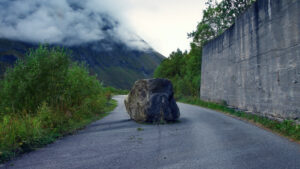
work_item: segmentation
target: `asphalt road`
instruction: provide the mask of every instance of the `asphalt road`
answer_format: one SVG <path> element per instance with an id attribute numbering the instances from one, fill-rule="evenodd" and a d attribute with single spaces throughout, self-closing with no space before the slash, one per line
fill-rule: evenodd
<path id="1" fill-rule="evenodd" d="M 125 109 L 123 102 L 124 96 L 118 96 L 114 98 L 119 102 L 118 107 L 107 117 L 90 125 L 85 129 L 72 136 L 68 136 L 51 144 L 46 147 L 24 155 L 9 163 L 0 166 L 0 168 L 41 169 L 108 169 L 112 168 L 131 169 L 155 168 L 182 169 L 289 169 L 300 169 L 300 147 L 299 145 L 277 135 L 242 121 L 233 118 L 214 111 L 194 106 L 179 103 L 181 114 L 180 122 L 175 124 L 163 125 L 143 125 L 130 121 Z"/>

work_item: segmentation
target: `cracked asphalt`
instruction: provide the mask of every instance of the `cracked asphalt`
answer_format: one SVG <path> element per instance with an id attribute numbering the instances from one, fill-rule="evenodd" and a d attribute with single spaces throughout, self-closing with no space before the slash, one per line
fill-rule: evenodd
<path id="1" fill-rule="evenodd" d="M 77 133 L 73 135 L 65 137 L 45 147 L 30 153 L 25 154 L 6 164 L 0 165 L 0 169 L 101 169 L 156 169 L 160 168 L 165 169 L 258 169 L 300 169 L 300 145 L 292 142 L 282 137 L 248 123 L 225 115 L 221 113 L 191 105 L 178 103 L 181 113 L 180 122 L 166 125 L 156 125 L 138 124 L 130 120 L 124 106 L 123 101 L 125 96 L 116 96 L 115 98 L 118 102 L 118 107 L 109 115 L 101 120 L 93 123 Z"/>

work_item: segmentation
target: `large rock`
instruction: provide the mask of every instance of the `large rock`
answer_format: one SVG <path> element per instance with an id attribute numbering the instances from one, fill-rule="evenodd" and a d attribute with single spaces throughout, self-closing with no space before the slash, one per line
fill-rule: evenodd
<path id="1" fill-rule="evenodd" d="M 128 96 L 125 100 L 125 105 L 128 113 L 132 119 L 138 122 L 148 122 L 157 123 L 173 121 L 177 120 L 179 118 L 180 114 L 178 107 L 174 99 L 173 94 L 173 88 L 172 84 L 169 80 L 165 79 L 144 79 L 136 81 L 133 87 Z"/>

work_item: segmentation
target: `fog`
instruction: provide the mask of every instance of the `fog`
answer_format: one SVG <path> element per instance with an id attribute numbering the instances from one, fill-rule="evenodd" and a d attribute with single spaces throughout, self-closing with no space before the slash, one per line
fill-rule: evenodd
<path id="1" fill-rule="evenodd" d="M 88 0 L 84 1 L 80 0 L 1 0 L 0 5 L 0 37 L 10 39 L 39 43 L 44 43 L 70 45 L 77 45 L 83 43 L 96 41 L 108 38 L 112 38 L 112 40 L 124 42 L 126 44 L 130 47 L 142 49 L 147 49 L 150 47 L 133 32 L 131 30 L 122 17 L 122 13 L 126 9 L 121 7 L 126 5 L 126 1 L 118 1 L 118 5 L 115 5 L 117 1 L 101 0 Z"/>

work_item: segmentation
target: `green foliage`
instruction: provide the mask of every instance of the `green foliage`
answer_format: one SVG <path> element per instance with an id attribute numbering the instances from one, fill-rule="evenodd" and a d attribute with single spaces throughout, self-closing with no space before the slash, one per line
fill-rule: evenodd
<path id="1" fill-rule="evenodd" d="M 216 37 L 221 34 L 227 29 L 235 22 L 235 18 L 236 18 L 240 15 L 247 9 L 256 1 L 254 0 L 224 0 L 219 3 L 215 2 L 212 1 L 214 0 L 208 0 L 206 4 L 208 5 L 207 9 L 203 11 L 203 17 L 201 21 L 197 26 L 196 30 L 191 33 L 188 34 L 189 38 L 193 38 L 193 44 L 194 42 L 197 46 L 201 46 L 204 44 L 208 41 L 215 38 Z"/>
<path id="2" fill-rule="evenodd" d="M 183 102 L 189 103 L 228 113 L 235 116 L 252 121 L 272 130 L 296 140 L 300 141 L 300 126 L 295 124 L 291 121 L 285 121 L 281 123 L 267 118 L 239 111 L 226 107 L 226 103 L 220 104 L 205 102 L 199 99 L 200 87 L 200 83 L 202 47 L 206 42 L 214 38 L 222 33 L 234 23 L 235 18 L 247 9 L 255 0 L 224 0 L 219 3 L 215 3 L 211 0 L 209 0 L 207 9 L 203 11 L 203 19 L 197 26 L 197 30 L 188 35 L 193 38 L 193 42 L 191 44 L 191 50 L 188 52 L 183 52 L 178 49 L 174 52 L 171 53 L 169 58 L 165 59 L 155 71 L 154 77 L 166 78 L 170 79 L 174 85 L 175 95 L 176 98 Z"/>
<path id="3" fill-rule="evenodd" d="M 63 49 L 47 49 L 47 47 L 40 46 L 37 50 L 30 52 L 27 56 L 25 60 L 18 60 L 14 68 L 7 71 L 3 81 L 3 85 L 1 89 L 2 99 L 0 105 L 3 111 L 3 107 L 9 108 L 3 113 L 20 113 L 23 111 L 28 111 L 34 113 L 38 106 L 44 101 L 52 105 L 59 103 L 64 92 L 66 87 L 66 78 L 70 64 L 70 60 L 66 53 Z"/>
<path id="4" fill-rule="evenodd" d="M 186 97 L 179 100 L 182 102 L 192 104 L 223 112 L 249 121 L 257 124 L 258 125 L 262 126 L 278 133 L 285 136 L 297 141 L 300 141 L 300 125 L 295 124 L 295 122 L 287 120 L 280 122 L 268 119 L 267 117 L 264 117 L 253 114 L 251 114 L 240 111 L 235 110 L 224 105 L 208 102 L 203 101 L 198 98 L 194 97 Z"/>
<path id="5" fill-rule="evenodd" d="M 82 127 L 92 121 L 104 116 L 106 111 L 112 110 L 110 108 L 115 107 L 116 103 L 111 101 L 111 96 L 108 97 L 108 93 L 111 93 L 112 88 L 104 88 L 95 76 L 91 76 L 84 65 L 80 65 L 71 62 L 69 54 L 64 49 L 58 48 L 49 48 L 41 45 L 38 49 L 30 51 L 24 60 L 18 60 L 15 66 L 7 71 L 3 80 L 0 81 L 0 162 L 8 159 L 16 154 L 21 153 L 51 142 L 56 138 L 62 135 L 73 131 L 78 128 Z"/>
<path id="6" fill-rule="evenodd" d="M 105 87 L 106 91 L 108 92 L 112 95 L 126 95 L 130 92 L 128 90 L 118 89 L 111 87 Z"/>
<path id="7" fill-rule="evenodd" d="M 199 92 L 200 88 L 199 86 L 200 82 L 200 78 L 201 56 L 202 49 L 191 43 L 191 49 L 189 53 L 180 51 L 179 48 L 176 52 L 172 52 L 169 57 L 165 59 L 155 71 L 154 77 L 159 78 L 166 78 L 171 80 L 173 84 L 175 93 L 175 97 L 177 98 L 188 95 L 199 96 Z"/>
<path id="8" fill-rule="evenodd" d="M 180 98 L 186 96 L 190 96 L 199 97 L 200 90 L 201 72 L 202 47 L 205 42 L 214 38 L 222 33 L 234 23 L 235 18 L 247 9 L 255 0 L 224 0 L 219 3 L 208 0 L 207 3 L 208 6 L 206 10 L 203 11 L 203 17 L 201 22 L 197 26 L 197 30 L 187 35 L 191 38 L 193 38 L 193 42 L 191 44 L 191 50 L 188 52 L 183 52 L 179 49 L 176 51 L 171 53 L 169 57 L 162 61 L 155 71 L 154 76 L 157 78 L 166 78 L 171 80 L 174 86 L 175 96 L 176 98 Z"/>

